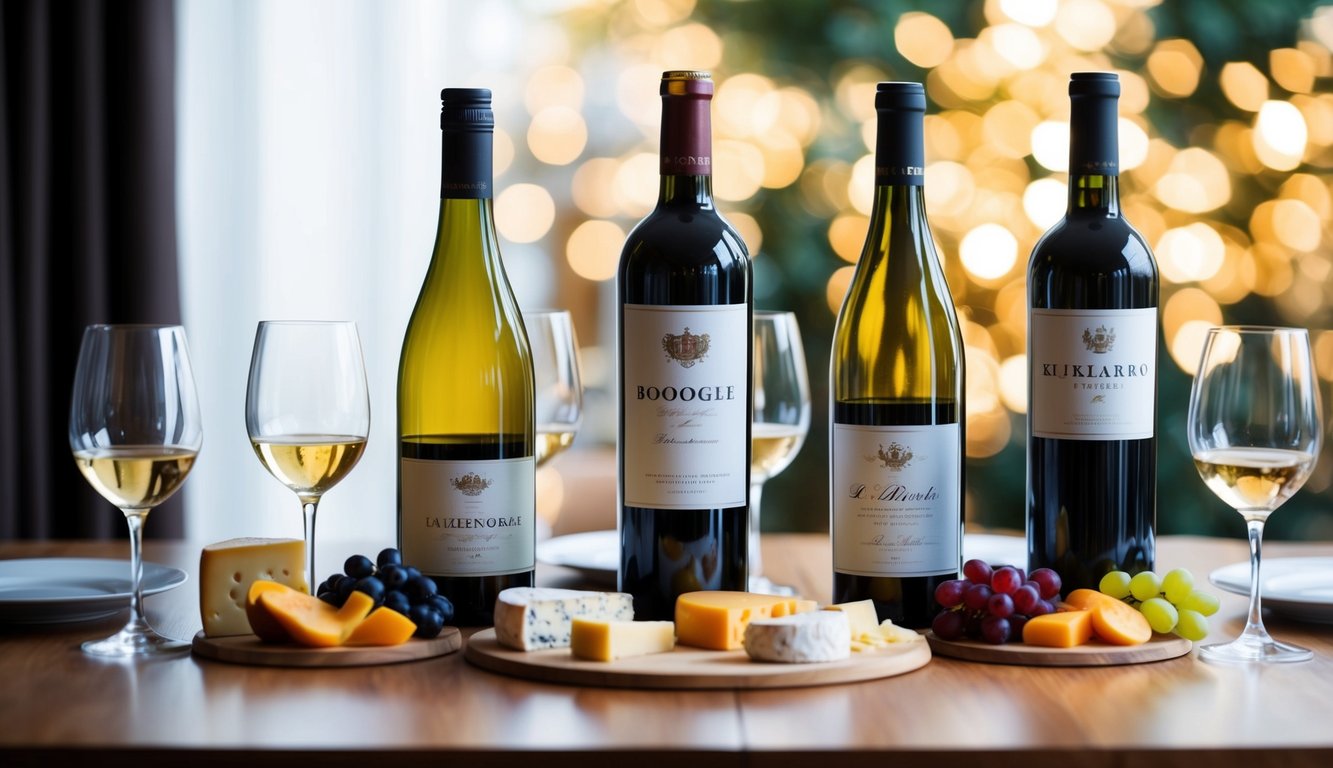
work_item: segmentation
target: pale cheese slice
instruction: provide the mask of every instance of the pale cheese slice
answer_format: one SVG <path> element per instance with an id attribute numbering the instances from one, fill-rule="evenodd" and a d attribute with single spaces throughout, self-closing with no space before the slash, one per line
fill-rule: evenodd
<path id="1" fill-rule="evenodd" d="M 849 658 L 852 644 L 847 616 L 843 612 L 813 611 L 776 618 L 758 619 L 751 621 L 745 629 L 744 647 L 748 656 L 757 661 L 804 663 L 834 661 Z"/>
<path id="2" fill-rule="evenodd" d="M 202 550 L 200 562 L 200 607 L 203 630 L 207 637 L 217 637 L 250 634 L 252 630 L 246 615 L 245 603 L 251 584 L 258 579 L 270 580 L 304 592 L 310 592 L 304 576 L 305 546 L 301 539 L 236 538 L 208 545 Z"/>
<path id="3" fill-rule="evenodd" d="M 571 652 L 575 657 L 595 661 L 612 661 L 618 659 L 667 652 L 675 647 L 675 632 L 674 623 L 670 621 L 613 621 L 575 617 L 571 626 Z"/>

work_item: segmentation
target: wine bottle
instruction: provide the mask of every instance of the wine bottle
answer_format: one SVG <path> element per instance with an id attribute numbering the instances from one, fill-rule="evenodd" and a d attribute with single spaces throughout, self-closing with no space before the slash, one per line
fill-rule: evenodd
<path id="1" fill-rule="evenodd" d="M 1074 73 L 1068 87 L 1071 101 L 1068 207 L 1065 217 L 1042 236 L 1033 250 L 1028 267 L 1028 361 L 1027 542 L 1030 568 L 1051 567 L 1060 574 L 1065 590 L 1096 587 L 1103 573 L 1117 569 L 1134 573 L 1153 568 L 1155 559 L 1156 441 L 1155 437 L 1159 279 L 1154 257 L 1142 237 L 1121 215 L 1118 191 L 1117 103 L 1120 89 L 1116 74 Z"/>
<path id="2" fill-rule="evenodd" d="M 435 580 L 440 592 L 453 602 L 459 625 L 490 625 L 495 598 L 505 587 L 533 585 L 535 562 L 534 374 L 528 339 L 500 256 L 492 209 L 492 155 L 494 120 L 489 89 L 446 89 L 441 92 L 443 146 L 441 199 L 436 237 L 429 269 L 406 331 L 401 354 L 398 385 L 398 544 L 405 560 Z"/>
<path id="3" fill-rule="evenodd" d="M 835 327 L 831 365 L 830 490 L 835 602 L 872 599 L 880 619 L 915 628 L 929 626 L 935 611 L 934 590 L 941 581 L 957 578 L 960 569 L 964 489 L 964 360 L 959 323 L 930 229 L 923 200 L 925 91 L 919 83 L 885 82 L 877 85 L 876 186 L 869 232 Z"/>
<path id="4" fill-rule="evenodd" d="M 657 206 L 629 235 L 619 263 L 619 481 L 620 588 L 634 596 L 636 618 L 671 619 L 677 594 L 703 589 L 745 590 L 747 575 L 748 500 L 752 403 L 752 279 L 748 252 L 737 231 L 717 212 L 712 198 L 710 103 L 714 87 L 708 72 L 670 71 L 662 76 L 661 178 Z"/>

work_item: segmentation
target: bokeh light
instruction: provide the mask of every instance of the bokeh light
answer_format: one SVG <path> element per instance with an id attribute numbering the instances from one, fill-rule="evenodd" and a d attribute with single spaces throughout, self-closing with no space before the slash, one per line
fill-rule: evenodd
<path id="1" fill-rule="evenodd" d="M 540 239 L 550 230 L 555 218 L 555 203 L 550 193 L 544 187 L 534 184 L 524 183 L 513 185 L 503 190 L 495 197 L 494 206 L 497 229 L 502 236 L 515 243 L 530 243 Z"/>
<path id="2" fill-rule="evenodd" d="M 565 253 L 567 263 L 576 274 L 588 280 L 599 281 L 610 280 L 616 276 L 620 255 L 626 232 L 613 222 L 601 220 L 588 220 L 577 226 L 567 239 Z"/>
<path id="3" fill-rule="evenodd" d="M 1018 243 L 1013 234 L 1004 226 L 989 223 L 980 225 L 967 233 L 962 240 L 959 249 L 962 262 L 967 271 L 976 278 L 986 281 L 995 280 L 1009 273 L 1017 263 Z"/>
<path id="4" fill-rule="evenodd" d="M 1288 101 L 1267 101 L 1261 107 L 1257 116 L 1253 136 L 1254 150 L 1264 165 L 1275 170 L 1285 171 L 1297 168 L 1304 154 L 1307 138 L 1306 124 L 1300 111 Z"/>
<path id="5" fill-rule="evenodd" d="M 954 38 L 947 25 L 934 16 L 921 12 L 907 12 L 900 17 L 894 29 L 894 40 L 897 50 L 910 62 L 921 68 L 931 68 L 939 65 L 948 59 L 953 50 Z"/>

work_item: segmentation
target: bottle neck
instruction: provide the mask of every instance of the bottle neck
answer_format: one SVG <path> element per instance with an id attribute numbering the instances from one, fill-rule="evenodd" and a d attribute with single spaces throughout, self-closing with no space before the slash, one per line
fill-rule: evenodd
<path id="1" fill-rule="evenodd" d="M 442 200 L 486 200 L 488 204 L 493 196 L 493 133 L 488 129 L 473 131 L 456 131 L 450 130 L 442 132 L 442 164 L 440 196 Z"/>
<path id="2" fill-rule="evenodd" d="M 884 259 L 892 251 L 895 259 L 914 254 L 922 261 L 928 256 L 924 249 L 914 249 L 890 248 L 890 239 L 896 239 L 901 231 L 911 232 L 911 239 L 915 241 L 930 237 L 923 186 L 916 184 L 880 184 L 876 186 L 869 232 L 876 246 L 867 250 L 866 255 L 874 259 Z"/>
<path id="3" fill-rule="evenodd" d="M 1092 214 L 1110 216 L 1119 216 L 1118 181 L 1118 125 L 1117 100 L 1114 96 L 1081 94 L 1071 98 L 1068 209 L 1070 214 Z"/>
<path id="4" fill-rule="evenodd" d="M 708 96 L 696 94 L 664 96 L 660 144 L 660 168 L 659 205 L 693 205 L 709 208 L 713 206 L 711 175 L 712 169 L 710 106 Z"/>
<path id="5" fill-rule="evenodd" d="M 1068 215 L 1096 215 L 1110 217 L 1120 217 L 1120 208 L 1118 186 L 1118 177 L 1114 175 L 1096 174 L 1077 174 L 1070 177 L 1068 189 Z"/>

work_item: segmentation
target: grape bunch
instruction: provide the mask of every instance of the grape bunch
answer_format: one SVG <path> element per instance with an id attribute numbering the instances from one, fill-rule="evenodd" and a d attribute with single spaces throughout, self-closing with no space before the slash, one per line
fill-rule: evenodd
<path id="1" fill-rule="evenodd" d="M 935 592 L 935 600 L 943 609 L 932 622 L 932 632 L 943 640 L 976 639 L 995 645 L 1021 640 L 1024 626 L 1029 618 L 1055 612 L 1053 600 L 1058 597 L 1062 585 L 1059 575 L 1049 568 L 1036 568 L 1029 577 L 1022 569 L 1006 565 L 994 569 L 983 560 L 973 559 L 963 565 L 964 578 L 940 583 Z"/>
<path id="2" fill-rule="evenodd" d="M 1174 633 L 1188 640 L 1195 641 L 1202 640 L 1208 633 L 1207 617 L 1218 611 L 1220 603 L 1216 596 L 1194 588 L 1194 578 L 1188 570 L 1176 568 L 1159 577 L 1149 570 L 1132 575 L 1123 571 L 1113 571 L 1106 574 L 1099 583 L 1099 591 L 1136 607 L 1148 621 L 1154 631 L 1160 633 Z"/>
<path id="3" fill-rule="evenodd" d="M 354 590 L 363 592 L 374 600 L 376 608 L 384 607 L 408 617 L 417 627 L 414 636 L 420 638 L 435 638 L 454 615 L 454 607 L 447 597 L 437 593 L 437 586 L 433 579 L 422 574 L 416 567 L 403 565 L 401 553 L 396 548 L 386 548 L 379 553 L 375 562 L 363 555 L 355 554 L 345 560 L 343 573 L 335 573 L 319 585 L 316 591 L 317 598 L 340 608 Z"/>

